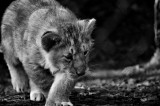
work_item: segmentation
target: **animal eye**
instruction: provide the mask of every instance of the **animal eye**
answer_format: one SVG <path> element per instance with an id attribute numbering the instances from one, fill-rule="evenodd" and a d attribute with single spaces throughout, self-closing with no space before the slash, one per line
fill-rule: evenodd
<path id="1" fill-rule="evenodd" d="M 69 54 L 64 57 L 68 60 L 66 61 L 69 61 L 73 60 L 73 57 L 71 53 L 69 53 Z"/>
<path id="2" fill-rule="evenodd" d="M 84 52 L 85 57 L 88 53 L 88 51 L 84 51 Z"/>

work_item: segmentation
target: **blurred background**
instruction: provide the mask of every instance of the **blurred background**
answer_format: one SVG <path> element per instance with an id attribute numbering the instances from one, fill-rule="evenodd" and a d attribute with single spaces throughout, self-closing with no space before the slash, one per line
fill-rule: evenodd
<path id="1" fill-rule="evenodd" d="M 59 2 L 64 6 L 68 8 L 74 12 L 77 16 L 78 18 L 83 19 L 95 18 L 97 20 L 96 27 L 92 35 L 92 37 L 95 41 L 94 49 L 91 54 L 90 59 L 90 67 L 94 69 L 95 68 L 115 69 L 119 68 L 123 68 L 127 66 L 137 64 L 149 60 L 152 55 L 153 54 L 155 49 L 154 38 L 154 31 L 153 27 L 154 23 L 154 0 L 56 0 Z M 1 79 L 6 76 L 9 76 L 7 69 L 7 68 L 3 59 L 3 54 L 0 54 L 0 71 L 5 70 L 6 70 L 5 73 L 0 72 L 0 79 Z M 0 10 L 0 16 L 1 18 L 3 14 L 5 9 L 13 0 L 3 0 L 0 4 L 1 9 Z"/>
<path id="2" fill-rule="evenodd" d="M 91 37 L 95 40 L 95 44 L 94 49 L 91 54 L 90 61 L 91 59 L 91 65 L 90 66 L 95 68 L 99 67 L 108 68 L 121 68 L 125 67 L 129 65 L 133 65 L 142 62 L 147 61 L 152 55 L 155 49 L 154 38 L 154 31 L 153 27 L 154 23 L 154 0 L 58 0 L 59 2 L 73 11 L 78 17 L 82 19 L 87 18 L 94 18 L 97 20 L 96 27 Z"/>

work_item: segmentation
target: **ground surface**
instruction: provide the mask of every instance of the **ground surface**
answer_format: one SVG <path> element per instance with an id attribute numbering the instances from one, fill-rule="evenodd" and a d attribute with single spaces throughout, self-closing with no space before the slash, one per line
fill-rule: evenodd
<path id="1" fill-rule="evenodd" d="M 87 81 L 77 83 L 77 84 L 70 97 L 70 98 L 72 102 L 75 106 L 135 106 L 133 105 L 140 106 L 152 106 L 150 105 L 158 106 L 159 103 L 160 105 L 160 77 L 158 76 L 148 76 L 146 77 L 142 76 L 144 77 L 132 78 L 120 78 L 100 79 L 100 78 L 89 80 L 85 80 Z M 18 94 L 13 90 L 11 85 L 6 83 L 4 84 L 6 85 L 2 84 L 0 86 L 0 106 L 44 106 L 45 101 L 41 102 L 33 102 L 29 100 L 29 93 L 24 93 Z"/>

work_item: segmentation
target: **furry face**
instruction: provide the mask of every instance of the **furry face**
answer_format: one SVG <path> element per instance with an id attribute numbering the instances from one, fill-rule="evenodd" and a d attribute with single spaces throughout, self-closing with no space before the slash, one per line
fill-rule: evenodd
<path id="1" fill-rule="evenodd" d="M 72 76 L 80 76 L 85 74 L 85 72 L 88 68 L 88 65 L 87 67 L 89 53 L 93 44 L 92 40 L 90 36 L 91 33 L 94 27 L 95 21 L 95 19 L 90 19 L 92 20 L 82 20 L 72 23 L 67 23 L 59 24 L 57 28 L 58 31 L 57 32 L 51 31 L 46 31 L 42 37 L 42 45 L 45 51 L 48 55 L 48 60 L 53 64 L 49 65 L 49 67 L 51 70 L 51 72 L 55 72 L 53 70 L 53 68 L 59 70 L 59 71 L 70 70 L 69 72 L 71 75 Z"/>

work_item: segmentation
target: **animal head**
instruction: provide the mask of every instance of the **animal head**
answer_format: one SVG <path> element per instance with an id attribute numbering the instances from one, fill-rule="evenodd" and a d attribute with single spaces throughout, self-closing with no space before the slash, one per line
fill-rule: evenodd
<path id="1" fill-rule="evenodd" d="M 65 22 L 57 24 L 56 30 L 53 30 L 45 31 L 41 37 L 41 44 L 44 51 L 47 59 L 46 60 L 51 72 L 53 73 L 58 70 L 58 71 L 62 71 L 69 70 L 69 73 L 72 75 L 79 76 L 83 75 L 88 68 L 87 64 L 88 62 L 89 53 L 93 44 L 93 41 L 90 36 L 94 28 L 95 22 L 97 20 L 93 19 L 89 19 L 91 20 L 77 20 L 73 22 Z"/>

